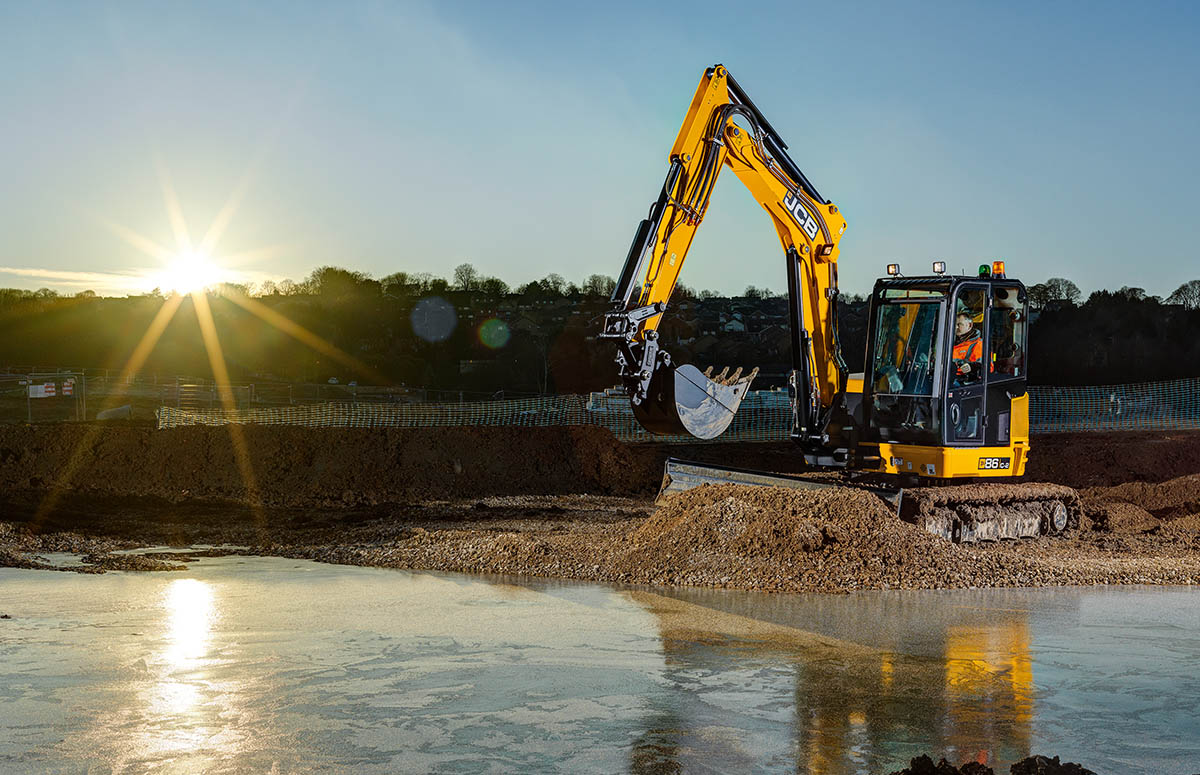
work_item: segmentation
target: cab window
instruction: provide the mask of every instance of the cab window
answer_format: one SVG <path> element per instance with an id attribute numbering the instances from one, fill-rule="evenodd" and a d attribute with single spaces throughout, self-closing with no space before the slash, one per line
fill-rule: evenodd
<path id="1" fill-rule="evenodd" d="M 1026 376 L 1025 352 L 1027 321 L 1025 300 L 1021 295 L 1019 286 L 998 286 L 993 288 L 993 306 L 990 317 L 991 379 L 1001 379 Z"/>
<path id="2" fill-rule="evenodd" d="M 984 351 L 983 326 L 986 309 L 986 291 L 981 288 L 965 290 L 959 294 L 955 307 L 954 332 L 952 346 L 952 377 L 954 386 L 962 386 L 979 383 L 982 379 L 987 362 Z"/>
<path id="3" fill-rule="evenodd" d="M 937 350 L 939 306 L 934 303 L 884 303 L 878 306 L 873 369 L 873 387 L 876 394 L 932 395 L 935 357 Z"/>

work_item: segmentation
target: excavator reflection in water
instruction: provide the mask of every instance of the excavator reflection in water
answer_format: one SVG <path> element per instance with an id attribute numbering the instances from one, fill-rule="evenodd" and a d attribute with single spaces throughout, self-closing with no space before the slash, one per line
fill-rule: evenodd
<path id="1" fill-rule="evenodd" d="M 848 374 L 838 339 L 838 244 L 848 225 L 838 206 L 821 196 L 790 156 L 777 131 L 722 65 L 705 70 L 668 158 L 669 168 L 659 196 L 637 228 L 599 337 L 616 345 L 618 371 L 639 422 L 650 432 L 714 439 L 730 427 L 758 369 L 702 373 L 696 366 L 676 364 L 659 342 L 658 329 L 720 173 L 729 167 L 764 209 L 779 238 L 786 264 L 793 368 L 789 377 L 792 417 L 791 437 L 808 467 L 843 470 L 847 477 L 889 486 L 935 485 L 979 479 L 1005 481 L 1023 475 L 1030 447 L 1026 382 L 1027 294 L 1021 281 L 1007 277 L 1003 261 L 984 264 L 976 275 L 946 275 L 944 262 L 936 262 L 930 276 L 902 277 L 896 263 L 875 284 L 871 297 L 864 374 Z M 1010 485 L 988 491 L 971 488 L 925 498 L 918 490 L 898 499 L 903 516 L 957 542 L 1027 537 L 1064 531 L 1073 518 L 1074 493 L 1063 488 Z M 680 469 L 669 460 L 665 479 L 676 491 L 708 481 L 739 482 L 737 469 Z M 976 324 L 979 341 L 970 358 L 957 358 L 954 327 L 961 312 Z M 792 478 L 773 482 L 786 486 L 830 487 Z"/>
<path id="2" fill-rule="evenodd" d="M 772 759 L 769 767 L 813 775 L 893 771 L 923 753 L 960 765 L 971 760 L 1000 770 L 1030 755 L 1035 704 L 1029 623 L 1025 611 L 965 608 L 961 617 L 937 632 L 918 632 L 898 621 L 898 612 L 878 613 L 892 629 L 878 640 L 879 651 L 864 653 L 852 645 L 840 656 L 806 642 L 810 633 L 797 632 L 800 642 L 790 643 L 773 632 L 768 638 L 711 636 L 702 639 L 690 632 L 680 637 L 669 616 L 659 619 L 668 679 L 686 688 L 683 705 L 652 720 L 655 725 L 640 736 L 631 750 L 630 771 L 639 774 L 700 771 L 749 771 L 765 765 L 750 744 L 755 731 L 730 727 L 719 706 L 722 690 L 714 688 L 715 708 L 698 677 L 725 672 L 730 659 L 792 672 L 791 709 L 775 707 L 759 676 L 748 674 L 740 689 L 764 694 L 763 716 L 767 723 L 792 725 L 794 740 L 787 762 Z M 676 590 L 667 594 L 709 605 L 719 598 L 698 591 Z M 845 620 L 845 627 L 861 626 Z"/>

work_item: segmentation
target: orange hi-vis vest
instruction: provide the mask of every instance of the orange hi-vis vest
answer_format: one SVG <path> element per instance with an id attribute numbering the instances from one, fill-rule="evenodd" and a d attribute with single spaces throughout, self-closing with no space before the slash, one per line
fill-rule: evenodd
<path id="1" fill-rule="evenodd" d="M 952 356 L 954 360 L 973 362 L 978 362 L 982 360 L 982 337 L 976 336 L 954 345 Z"/>

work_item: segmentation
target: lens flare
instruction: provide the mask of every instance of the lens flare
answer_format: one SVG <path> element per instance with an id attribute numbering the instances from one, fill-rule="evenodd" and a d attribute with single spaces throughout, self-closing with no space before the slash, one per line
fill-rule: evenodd
<path id="1" fill-rule="evenodd" d="M 432 343 L 439 343 L 449 338 L 457 325 L 457 317 L 454 307 L 447 301 L 440 297 L 435 296 L 423 299 L 415 305 L 411 313 L 410 318 L 414 333 L 423 340 Z"/>
<path id="2" fill-rule="evenodd" d="M 491 318 L 481 324 L 478 331 L 479 340 L 485 346 L 491 349 L 500 349 L 508 344 L 511 334 L 509 328 L 504 321 L 496 318 Z"/>

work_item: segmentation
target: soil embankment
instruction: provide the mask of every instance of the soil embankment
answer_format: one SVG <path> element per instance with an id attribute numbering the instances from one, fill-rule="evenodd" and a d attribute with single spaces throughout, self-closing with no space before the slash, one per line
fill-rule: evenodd
<path id="1" fill-rule="evenodd" d="M 102 497 L 157 498 L 167 502 L 229 502 L 286 508 L 347 508 L 439 498 L 513 494 L 628 494 L 652 491 L 661 477 L 660 460 L 616 441 L 607 431 L 592 427 L 544 428 L 467 427 L 404 429 L 323 429 L 283 426 L 238 426 L 236 435 L 227 427 L 193 426 L 160 431 L 141 426 L 64 425 L 0 426 L 0 492 L 59 490 Z M 239 437 L 251 476 L 248 483 L 238 458 Z"/>
<path id="2" fill-rule="evenodd" d="M 801 591 L 1116 583 L 1200 583 L 1200 433 L 1054 436 L 1036 439 L 1028 479 L 1077 487 L 1082 505 L 1080 527 L 1063 538 L 972 546 L 951 545 L 897 519 L 876 497 L 855 489 L 808 492 L 723 486 L 683 493 L 656 510 L 651 502 L 667 454 L 777 472 L 797 469 L 797 457 L 787 444 L 666 446 L 622 444 L 598 428 L 461 428 L 362 430 L 252 426 L 240 428 L 253 482 L 244 481 L 229 429 L 196 427 L 159 431 L 140 427 L 62 426 L 0 427 L 0 502 L 9 525 L 0 524 L 0 565 L 37 564 L 36 554 L 68 549 L 93 556 L 93 569 L 139 567 L 132 561 L 105 560 L 113 549 L 139 545 L 236 544 L 254 552 L 356 564 L 645 583 Z"/>

